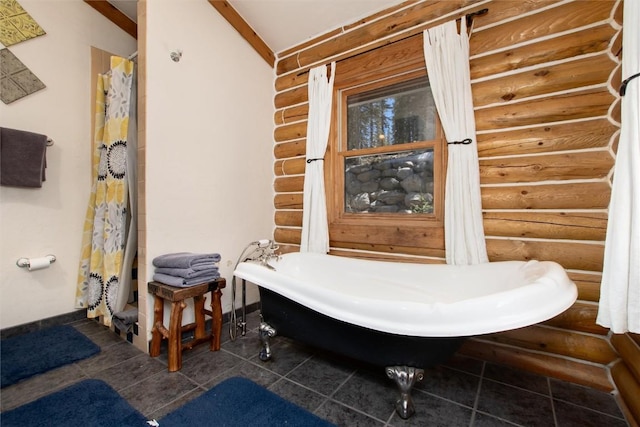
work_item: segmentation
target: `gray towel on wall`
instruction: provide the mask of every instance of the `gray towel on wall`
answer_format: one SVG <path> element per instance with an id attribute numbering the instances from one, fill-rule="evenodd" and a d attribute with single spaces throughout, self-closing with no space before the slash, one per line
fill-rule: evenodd
<path id="1" fill-rule="evenodd" d="M 153 264 L 155 267 L 172 268 L 184 268 L 182 269 L 193 268 L 195 269 L 204 264 L 218 263 L 222 257 L 218 253 L 203 254 L 184 252 L 178 252 L 180 253 L 164 254 L 153 259 Z"/>
<path id="2" fill-rule="evenodd" d="M 185 278 L 167 275 L 166 274 L 156 273 L 153 276 L 153 280 L 162 283 L 166 284 L 170 286 L 181 287 L 187 287 L 192 286 L 203 283 L 209 282 L 219 278 L 220 276 L 219 272 L 217 271 L 208 275 L 199 277 L 191 278 Z"/>
<path id="3" fill-rule="evenodd" d="M 36 133 L 12 129 L 11 128 L 0 128 L 0 185 L 9 186 L 40 188 L 45 180 L 46 156 L 46 150 L 47 136 Z"/>

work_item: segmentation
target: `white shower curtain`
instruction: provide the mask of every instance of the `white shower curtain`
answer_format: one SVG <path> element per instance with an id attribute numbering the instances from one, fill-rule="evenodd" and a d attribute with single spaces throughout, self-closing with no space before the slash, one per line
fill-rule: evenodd
<path id="1" fill-rule="evenodd" d="M 329 249 L 329 236 L 327 220 L 326 199 L 324 181 L 324 158 L 327 145 L 330 127 L 333 88 L 336 65 L 334 61 L 331 65 L 331 74 L 328 79 L 326 64 L 310 69 L 308 86 L 309 102 L 306 148 L 306 162 L 303 201 L 303 220 L 300 251 L 305 252 L 327 253 Z"/>
<path id="2" fill-rule="evenodd" d="M 640 333 L 640 122 L 640 77 L 637 76 L 626 84 L 626 92 L 621 99 L 622 122 L 614 172 L 613 186 L 610 200 L 600 299 L 597 323 L 610 329 L 615 333 L 623 333 L 627 332 Z M 626 79 L 640 72 L 640 1 L 624 1 L 622 77 Z"/>
<path id="3" fill-rule="evenodd" d="M 482 220 L 480 186 L 475 123 L 471 90 L 469 66 L 469 43 L 466 28 L 466 20 L 462 18 L 460 34 L 458 34 L 456 21 L 451 21 L 431 29 L 424 31 L 424 52 L 428 75 L 435 102 L 448 144 L 448 159 L 445 194 L 445 238 L 446 260 L 448 264 L 464 265 L 481 263 L 488 261 Z"/>

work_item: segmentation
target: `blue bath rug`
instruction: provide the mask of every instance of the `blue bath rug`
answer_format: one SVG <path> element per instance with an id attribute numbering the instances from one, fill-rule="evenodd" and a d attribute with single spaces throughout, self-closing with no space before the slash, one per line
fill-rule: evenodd
<path id="1" fill-rule="evenodd" d="M 306 427 L 328 427 L 333 425 L 302 408 L 286 400 L 246 378 L 234 377 L 224 381 L 207 392 L 159 420 L 160 427 L 199 426 L 213 425 L 221 427 L 269 426 Z"/>
<path id="2" fill-rule="evenodd" d="M 137 411 L 113 389 L 103 381 L 90 379 L 82 381 L 69 387 L 12 410 L 0 414 L 0 424 L 4 427 L 67 427 L 71 426 L 94 427 L 149 427 L 144 416 Z"/>
<path id="3" fill-rule="evenodd" d="M 55 368 L 87 358 L 99 352 L 101 348 L 74 328 L 68 325 L 56 326 L 25 334 L 5 339 L 0 342 L 0 387 L 3 388 L 19 381 Z"/>

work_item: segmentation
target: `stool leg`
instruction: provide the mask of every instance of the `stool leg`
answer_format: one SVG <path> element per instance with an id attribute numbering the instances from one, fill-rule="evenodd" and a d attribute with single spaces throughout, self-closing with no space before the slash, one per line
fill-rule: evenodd
<path id="1" fill-rule="evenodd" d="M 212 292 L 211 304 L 212 320 L 212 333 L 210 347 L 210 351 L 216 351 L 220 350 L 220 346 L 222 326 L 222 320 L 221 293 L 220 288 Z"/>
<path id="2" fill-rule="evenodd" d="M 181 335 L 182 329 L 181 327 L 182 323 L 182 313 L 186 305 L 182 300 L 177 302 L 172 302 L 172 305 L 170 321 L 168 345 L 168 372 L 174 372 L 181 369 L 182 357 Z"/>
<path id="3" fill-rule="evenodd" d="M 161 331 L 159 330 L 158 325 L 163 325 L 164 300 L 155 294 L 154 299 L 154 316 L 152 334 L 152 338 L 150 352 L 150 357 L 155 357 L 159 356 L 161 347 L 162 337 Z"/>
<path id="4" fill-rule="evenodd" d="M 199 340 L 206 337 L 205 320 L 204 305 L 205 301 L 205 297 L 201 295 L 194 297 L 194 309 L 195 321 L 196 325 L 194 337 L 195 340 Z"/>

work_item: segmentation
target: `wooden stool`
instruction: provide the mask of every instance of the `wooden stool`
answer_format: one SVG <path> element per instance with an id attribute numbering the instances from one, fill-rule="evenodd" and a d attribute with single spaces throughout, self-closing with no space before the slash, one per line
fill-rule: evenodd
<path id="1" fill-rule="evenodd" d="M 220 339 L 222 327 L 221 289 L 226 286 L 226 281 L 223 277 L 212 281 L 188 287 L 176 287 L 153 281 L 148 283 L 148 291 L 154 295 L 154 317 L 150 353 L 150 357 L 157 357 L 160 353 L 162 339 L 168 339 L 168 372 L 180 371 L 182 363 L 182 350 L 191 349 L 195 346 L 206 341 L 210 341 L 210 351 L 218 351 L 220 347 Z M 188 298 L 194 298 L 195 322 L 182 326 L 182 313 L 187 304 L 183 301 Z M 168 330 L 163 324 L 164 310 L 164 300 L 171 302 L 171 310 Z M 205 328 L 205 314 L 212 317 L 212 327 L 211 334 L 207 336 Z M 182 344 L 182 332 L 195 330 L 193 339 Z M 204 309 L 205 295 L 211 291 L 211 310 Z"/>

